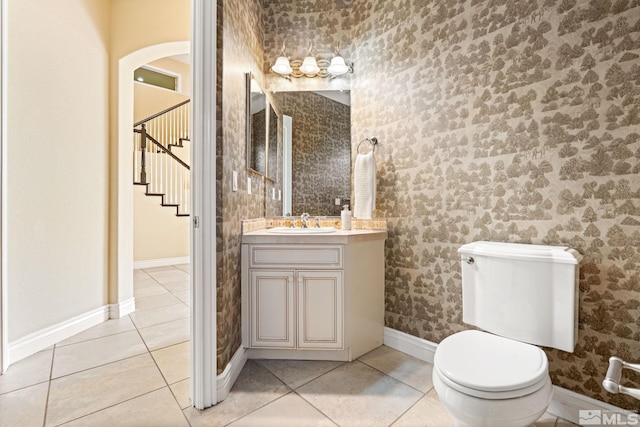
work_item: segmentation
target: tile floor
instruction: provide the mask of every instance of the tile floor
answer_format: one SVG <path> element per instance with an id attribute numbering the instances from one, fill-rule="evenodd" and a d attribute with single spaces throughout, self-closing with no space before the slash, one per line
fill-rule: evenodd
<path id="1" fill-rule="evenodd" d="M 256 427 L 267 426 L 383 426 L 406 427 L 451 426 L 451 420 L 440 404 L 431 382 L 431 365 L 388 347 L 383 346 L 350 363 L 315 361 L 251 360 L 247 362 L 228 398 L 213 408 L 198 412 L 189 405 L 189 285 L 188 264 L 135 271 L 136 312 L 117 320 L 110 320 L 74 336 L 11 366 L 7 373 L 0 377 L 0 427 L 59 426 L 119 427 L 240 426 Z M 568 426 L 573 425 L 548 414 L 535 424 L 539 427 Z"/>

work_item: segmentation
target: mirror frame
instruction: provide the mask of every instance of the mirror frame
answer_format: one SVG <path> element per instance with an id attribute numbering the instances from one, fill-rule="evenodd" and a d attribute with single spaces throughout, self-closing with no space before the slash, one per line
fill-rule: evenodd
<path id="1" fill-rule="evenodd" d="M 247 72 L 245 75 L 246 91 L 246 115 L 245 119 L 246 133 L 246 169 L 258 174 L 266 177 L 268 173 L 268 160 L 267 162 L 268 146 L 268 105 L 266 93 L 259 84 L 251 72 Z M 264 171 L 260 171 L 252 167 L 253 165 L 253 142 L 254 138 L 253 131 L 252 98 L 252 82 L 261 90 L 265 103 L 265 127 L 264 131 L 265 153 L 265 164 Z"/>

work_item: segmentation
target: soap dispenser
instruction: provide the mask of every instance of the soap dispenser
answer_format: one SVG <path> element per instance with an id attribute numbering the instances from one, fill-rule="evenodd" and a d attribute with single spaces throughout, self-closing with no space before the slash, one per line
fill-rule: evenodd
<path id="1" fill-rule="evenodd" d="M 341 213 L 341 226 L 342 230 L 351 230 L 351 212 L 349 209 L 349 205 L 344 205 L 342 210 Z"/>

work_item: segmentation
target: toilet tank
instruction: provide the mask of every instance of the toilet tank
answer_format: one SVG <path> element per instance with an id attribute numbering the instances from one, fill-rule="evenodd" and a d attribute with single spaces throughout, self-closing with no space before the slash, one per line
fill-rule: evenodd
<path id="1" fill-rule="evenodd" d="M 519 341 L 573 352 L 577 339 L 578 317 L 578 266 L 582 256 L 576 251 L 567 247 L 478 241 L 461 246 L 458 251 L 461 256 L 462 271 L 463 321 L 489 332 Z"/>

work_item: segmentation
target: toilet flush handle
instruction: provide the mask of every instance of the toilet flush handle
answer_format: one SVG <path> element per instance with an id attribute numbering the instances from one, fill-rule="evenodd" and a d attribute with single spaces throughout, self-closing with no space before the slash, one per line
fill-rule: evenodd
<path id="1" fill-rule="evenodd" d="M 474 264 L 474 258 L 469 256 L 470 257 L 465 257 L 467 256 L 463 257 L 462 256 L 462 261 L 466 262 L 468 264 Z"/>

